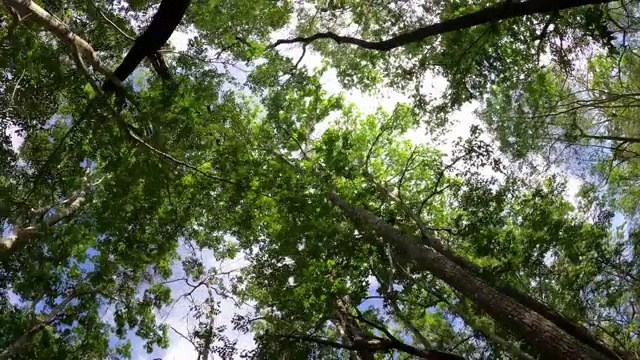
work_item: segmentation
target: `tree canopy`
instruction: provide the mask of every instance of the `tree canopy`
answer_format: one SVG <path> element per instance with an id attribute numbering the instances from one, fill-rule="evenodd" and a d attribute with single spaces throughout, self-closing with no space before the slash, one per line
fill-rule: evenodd
<path id="1" fill-rule="evenodd" d="M 160 0 L 99 1 L 5 0 L 0 10 L 0 217 L 0 359 L 330 359 L 640 359 L 640 324 L 636 307 L 640 294 L 638 204 L 640 200 L 640 128 L 635 124 L 639 100 L 640 10 L 636 2 L 594 0 L 454 1 L 321 0 L 309 1 L 192 1 L 170 42 L 148 56 L 123 84 L 113 72 L 160 7 Z M 105 93 L 100 85 L 107 82 L 117 89 Z"/>

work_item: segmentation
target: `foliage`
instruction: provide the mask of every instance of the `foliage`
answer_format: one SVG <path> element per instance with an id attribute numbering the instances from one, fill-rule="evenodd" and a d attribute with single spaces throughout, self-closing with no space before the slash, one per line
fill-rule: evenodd
<path id="1" fill-rule="evenodd" d="M 159 80 L 147 64 L 127 85 L 127 98 L 107 99 L 92 86 L 98 75 L 84 73 L 73 59 L 74 52 L 27 18 L 13 24 L 7 8 L 0 13 L 8 23 L 0 29 L 1 116 L 0 215 L 4 232 L 0 253 L 0 333 L 0 358 L 22 359 L 67 358 L 133 358 L 142 350 L 156 354 L 182 340 L 189 341 L 201 358 L 332 359 L 350 356 L 374 360 L 409 355 L 429 359 L 562 357 L 565 344 L 576 358 L 614 358 L 611 352 L 640 355 L 636 306 L 639 288 L 637 260 L 638 232 L 633 226 L 622 228 L 617 218 L 635 216 L 638 201 L 636 112 L 638 63 L 635 32 L 637 5 L 616 3 L 576 7 L 549 14 L 535 14 L 448 32 L 384 52 L 322 40 L 304 43 L 303 58 L 292 59 L 275 46 L 274 38 L 304 36 L 329 31 L 376 41 L 435 22 L 451 20 L 493 6 L 495 2 L 435 1 L 430 8 L 413 1 L 291 1 L 193 1 L 181 28 L 194 34 L 186 51 L 162 50 L 173 75 L 170 81 Z M 102 62 L 114 66 L 132 42 L 125 35 L 138 32 L 158 3 L 147 1 L 113 2 L 46 1 L 42 5 L 93 46 Z M 479 102 L 481 126 L 471 126 L 468 137 L 458 137 L 449 150 L 406 139 L 411 131 L 435 130 L 451 124 L 452 112 L 471 100 Z M 326 90 L 327 77 L 335 76 L 345 89 L 356 88 L 372 94 L 387 86 L 407 94 L 411 101 L 365 114 L 343 94 Z M 562 155 L 557 142 L 573 145 L 577 159 L 560 163 L 545 155 L 543 164 L 564 165 L 585 179 L 577 201 L 568 198 L 566 181 L 521 160 L 540 160 L 540 154 Z M 192 322 L 183 334 L 167 318 L 178 305 L 185 306 Z M 539 304 L 594 337 L 601 347 L 564 327 L 531 302 Z M 447 80 L 445 93 L 425 95 L 424 82 L 437 74 Z M 226 272 L 212 261 L 243 261 L 247 266 Z M 315 69 L 301 65 L 307 52 L 322 59 Z M 248 333 L 256 346 L 246 349 L 237 338 Z M 14 134 L 20 134 L 24 142 L 14 149 Z M 534 319 L 523 326 L 517 319 Z"/>

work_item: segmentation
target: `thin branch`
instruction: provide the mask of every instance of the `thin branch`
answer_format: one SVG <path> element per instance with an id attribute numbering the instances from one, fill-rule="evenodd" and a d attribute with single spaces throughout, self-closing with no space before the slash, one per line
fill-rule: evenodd
<path id="1" fill-rule="evenodd" d="M 26 70 L 27 69 L 25 69 L 17 80 L 11 95 L 9 108 L 13 107 L 13 104 L 15 96 L 19 87 L 19 85 L 25 74 Z"/>
<path id="2" fill-rule="evenodd" d="M 129 124 L 126 123 L 128 136 L 148 149 L 155 154 L 161 157 L 169 160 L 177 164 L 187 168 L 200 174 L 210 179 L 224 183 L 233 185 L 237 187 L 241 187 L 241 185 L 233 181 L 213 175 L 207 172 L 200 169 L 195 166 L 178 159 L 154 147 L 146 142 L 138 136 Z"/>
<path id="3" fill-rule="evenodd" d="M 432 190 L 429 195 L 424 198 L 418 210 L 417 215 L 422 214 L 423 209 L 427 202 L 437 195 L 442 193 L 450 187 L 448 185 L 440 189 L 439 188 L 440 185 L 445 176 L 446 172 L 455 166 L 459 161 L 463 159 L 467 156 L 470 155 L 470 151 L 465 151 L 463 154 L 453 159 L 453 161 L 446 165 L 439 173 L 435 183 Z"/>
<path id="4" fill-rule="evenodd" d="M 539 42 L 538 45 L 537 50 L 537 54 L 538 62 L 540 61 L 540 57 L 543 49 L 542 48 L 544 44 L 544 40 L 547 34 L 547 32 L 552 23 L 556 20 L 559 15 L 559 12 L 555 12 L 550 15 L 548 19 L 537 38 Z"/>
<path id="5" fill-rule="evenodd" d="M 369 148 L 365 159 L 364 167 L 365 171 L 368 171 L 369 166 L 369 162 L 374 148 L 375 147 L 382 136 L 388 128 L 383 124 L 381 127 L 380 132 L 379 132 Z"/>
<path id="6" fill-rule="evenodd" d="M 297 68 L 303 59 L 306 53 L 307 48 L 307 44 L 303 44 L 302 48 L 302 52 L 299 58 L 295 64 L 294 67 Z"/>
<path id="7" fill-rule="evenodd" d="M 98 10 L 100 14 L 103 18 L 106 21 L 115 29 L 119 32 L 124 36 L 130 40 L 133 41 L 137 40 L 134 38 L 136 37 L 131 36 L 126 33 L 113 22 L 100 10 Z"/>
<path id="8" fill-rule="evenodd" d="M 357 350 L 365 347 L 373 352 L 387 352 L 393 349 L 420 357 L 427 360 L 465 360 L 462 356 L 446 352 L 434 350 L 430 350 L 424 351 L 403 343 L 372 336 L 368 338 L 362 338 L 354 344 L 348 345 L 324 339 L 320 339 L 309 336 L 294 335 L 270 334 L 264 336 L 282 338 L 286 339 L 311 342 L 340 349 Z"/>
<path id="9" fill-rule="evenodd" d="M 356 309 L 358 312 L 357 319 L 374 328 L 380 331 L 390 340 L 394 342 L 400 342 L 387 328 L 386 326 L 377 323 L 367 319 L 360 313 L 358 309 Z"/>
<path id="10" fill-rule="evenodd" d="M 410 165 L 413 163 L 418 146 L 415 146 L 406 162 L 401 175 L 398 181 L 396 186 L 398 191 L 398 198 L 402 199 L 402 190 L 401 192 L 403 182 L 406 175 L 409 170 Z"/>
<path id="11" fill-rule="evenodd" d="M 470 335 L 466 337 L 457 342 L 454 346 L 451 347 L 450 351 L 454 351 L 461 345 L 469 340 L 474 337 L 474 335 Z"/>
<path id="12" fill-rule="evenodd" d="M 431 230 L 426 225 L 418 213 L 415 212 L 399 198 L 394 194 L 388 188 L 376 181 L 370 173 L 364 173 L 365 179 L 375 186 L 378 191 L 400 207 L 405 214 L 415 222 L 419 229 L 423 239 L 427 240 L 429 246 L 442 254 L 448 253 L 445 249 L 444 245 L 437 240 Z"/>
<path id="13" fill-rule="evenodd" d="M 357 350 L 355 346 L 336 342 L 324 339 L 322 339 L 310 336 L 295 335 L 275 334 L 268 334 L 263 337 L 271 337 L 287 339 L 300 341 L 311 342 L 339 349 Z"/>
<path id="14" fill-rule="evenodd" d="M 179 331 L 174 327 L 171 325 L 169 325 L 170 329 L 173 331 L 182 338 L 187 341 L 197 350 L 198 348 L 197 344 L 194 343 L 192 339 L 189 338 Z"/>
<path id="15" fill-rule="evenodd" d="M 434 348 L 431 344 L 417 327 L 408 319 L 403 315 L 400 308 L 397 303 L 397 299 L 390 290 L 392 282 L 391 280 L 384 289 L 382 279 L 374 270 L 373 262 L 371 260 L 370 266 L 370 270 L 380 285 L 383 296 L 382 297 L 385 301 L 385 303 L 391 307 L 394 316 L 401 320 L 407 328 L 409 328 L 414 335 L 426 350 L 431 350 Z M 395 272 L 395 268 L 391 265 L 390 273 Z"/>

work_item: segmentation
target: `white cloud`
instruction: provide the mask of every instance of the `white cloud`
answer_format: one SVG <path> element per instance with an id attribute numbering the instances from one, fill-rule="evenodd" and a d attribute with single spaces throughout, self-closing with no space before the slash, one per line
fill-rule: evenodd
<path id="1" fill-rule="evenodd" d="M 195 37 L 195 33 L 191 33 L 176 31 L 172 35 L 169 39 L 169 43 L 174 47 L 175 47 L 176 51 L 183 51 L 187 50 L 189 40 Z"/>
<path id="2" fill-rule="evenodd" d="M 5 134 L 9 136 L 11 140 L 12 148 L 14 152 L 18 152 L 19 148 L 22 144 L 24 141 L 24 137 L 20 135 L 19 131 L 20 129 L 19 127 L 12 125 L 5 130 Z"/>

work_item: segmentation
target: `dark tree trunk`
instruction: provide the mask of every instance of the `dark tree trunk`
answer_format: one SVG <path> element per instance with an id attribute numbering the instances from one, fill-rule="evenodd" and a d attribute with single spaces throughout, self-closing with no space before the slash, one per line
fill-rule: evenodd
<path id="1" fill-rule="evenodd" d="M 626 358 L 627 354 L 620 350 L 603 342 L 592 335 L 588 329 L 581 325 L 568 319 L 559 313 L 553 310 L 543 303 L 517 289 L 507 284 L 501 284 L 499 280 L 492 274 L 483 270 L 483 268 L 462 256 L 458 255 L 447 247 L 438 239 L 433 234 L 424 224 L 418 215 L 412 210 L 399 198 L 392 194 L 390 190 L 384 186 L 376 182 L 372 176 L 368 173 L 367 178 L 371 184 L 375 186 L 379 192 L 392 201 L 398 204 L 407 215 L 415 221 L 419 228 L 422 235 L 421 239 L 424 244 L 441 254 L 459 266 L 481 278 L 496 288 L 501 292 L 509 296 L 526 307 L 535 311 L 580 341 L 612 359 Z"/>
<path id="2" fill-rule="evenodd" d="M 334 190 L 327 194 L 328 200 L 338 207 L 353 222 L 363 230 L 372 231 L 393 247 L 400 262 L 411 263 L 415 268 L 429 272 L 463 294 L 477 305 L 497 322 L 506 328 L 523 337 L 525 341 L 535 347 L 540 354 L 546 358 L 569 359 L 609 359 L 605 355 L 578 341 L 570 335 L 536 312 L 495 289 L 491 285 L 436 251 L 421 245 L 419 239 L 402 234 L 369 211 L 363 208 L 355 206 L 343 200 Z"/>
<path id="3" fill-rule="evenodd" d="M 528 308 L 536 312 L 550 321 L 560 328 L 573 336 L 578 340 L 605 355 L 610 359 L 618 359 L 626 357 L 621 351 L 614 349 L 592 335 L 587 328 L 568 319 L 559 313 L 550 308 L 545 304 L 509 285 L 505 284 L 500 284 L 493 276 L 493 275 L 483 271 L 481 267 L 447 248 L 435 238 L 426 236 L 422 238 L 424 243 L 457 265 L 479 277 L 491 284 L 502 293 L 508 296 Z"/>

